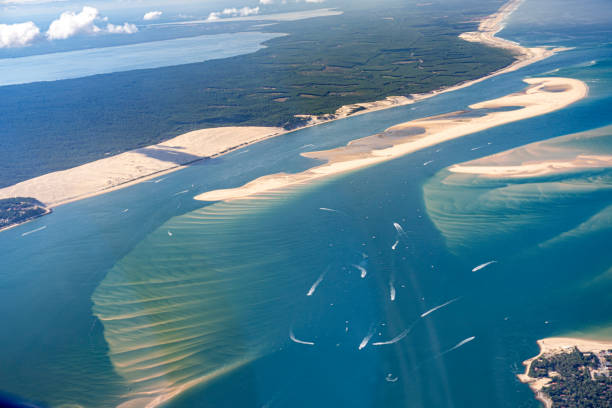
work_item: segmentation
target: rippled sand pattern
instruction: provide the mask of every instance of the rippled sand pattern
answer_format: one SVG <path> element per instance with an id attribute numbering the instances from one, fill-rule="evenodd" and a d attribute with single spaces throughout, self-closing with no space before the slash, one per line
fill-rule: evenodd
<path id="1" fill-rule="evenodd" d="M 113 365 L 118 373 L 128 382 L 131 390 L 124 406 L 154 406 L 172 397 L 184 389 L 208 380 L 255 359 L 278 344 L 286 341 L 290 324 L 287 312 L 298 302 L 287 294 L 303 282 L 298 279 L 299 265 L 308 262 L 287 250 L 297 244 L 307 248 L 308 243 L 299 242 L 299 229 L 285 223 L 287 230 L 263 231 L 256 226 L 275 217 L 273 200 L 250 200 L 231 203 L 220 203 L 172 219 L 140 244 L 111 270 L 94 294 L 94 312 L 103 323 Z M 273 247 L 276 251 L 266 251 L 266 257 L 260 257 L 261 249 Z"/>
<path id="2" fill-rule="evenodd" d="M 612 126 L 535 143 L 473 161 L 456 165 L 442 171 L 425 185 L 424 192 L 428 212 L 437 227 L 444 235 L 450 247 L 456 251 L 471 245 L 484 244 L 488 241 L 503 240 L 504 236 L 524 230 L 524 244 L 550 245 L 566 239 L 612 228 L 610 209 L 612 202 Z M 580 214 L 570 222 L 567 211 Z"/>

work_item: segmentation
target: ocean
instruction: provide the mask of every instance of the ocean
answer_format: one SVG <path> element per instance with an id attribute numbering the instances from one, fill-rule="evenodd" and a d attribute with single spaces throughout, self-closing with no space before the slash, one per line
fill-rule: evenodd
<path id="1" fill-rule="evenodd" d="M 410 105 L 354 117 L 294 132 L 129 188 L 62 206 L 49 216 L 1 233 L 0 304 L 3 334 L 0 338 L 0 389 L 51 406 L 108 407 L 130 402 L 139 407 L 154 402 L 167 407 L 512 407 L 539 407 L 530 389 L 516 379 L 522 361 L 537 354 L 536 339 L 562 334 L 598 332 L 611 326 L 612 294 L 609 208 L 612 203 L 609 167 L 525 180 L 476 178 L 448 173 L 450 166 L 545 140 L 567 152 L 610 152 L 612 61 L 609 27 L 590 27 L 588 19 L 571 26 L 558 26 L 554 14 L 584 7 L 577 1 L 566 1 L 527 35 L 523 34 L 526 14 L 542 12 L 549 4 L 527 0 L 510 20 L 502 35 L 529 45 L 573 46 L 569 50 L 515 72 Z M 265 174 L 302 171 L 318 163 L 299 156 L 299 152 L 336 147 L 411 119 L 465 109 L 468 105 L 524 89 L 523 77 L 554 75 L 581 79 L 590 86 L 589 97 L 560 111 L 476 133 L 375 166 L 249 200 L 210 204 L 193 200 L 194 195 L 214 189 L 236 187 Z M 575 143 L 575 135 L 598 137 Z M 602 1 L 602 15 L 610 8 Z"/>

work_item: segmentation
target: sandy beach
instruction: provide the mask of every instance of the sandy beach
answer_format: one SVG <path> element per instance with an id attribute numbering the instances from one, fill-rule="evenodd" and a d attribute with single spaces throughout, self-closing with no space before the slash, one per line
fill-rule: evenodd
<path id="1" fill-rule="evenodd" d="M 221 155 L 266 139 L 288 133 L 283 128 L 265 127 L 223 127 L 200 130 L 184 134 L 159 144 L 127 152 L 69 169 L 47 174 L 0 189 L 0 198 L 23 197 L 33 197 L 52 208 L 63 204 L 101 194 L 148 180 L 179 169 L 196 161 Z M 443 93 L 457 90 L 485 80 L 491 77 L 515 70 L 552 55 L 557 51 L 545 48 L 527 48 L 495 36 L 503 27 L 505 19 L 520 5 L 521 0 L 510 0 L 497 12 L 481 21 L 478 32 L 463 33 L 460 37 L 468 41 L 479 42 L 495 47 L 510 49 L 517 56 L 517 60 L 509 66 L 484 77 L 427 93 L 404 96 L 391 96 L 379 101 L 360 103 L 340 107 L 334 114 L 320 115 L 298 115 L 309 119 L 306 125 L 300 129 L 348 117 L 409 104 Z M 333 162 L 323 168 L 312 169 L 315 174 L 331 174 L 361 167 L 381 161 L 380 155 L 387 156 L 390 152 L 381 151 L 370 157 L 364 157 L 359 160 Z M 259 186 L 254 191 L 260 191 L 262 185 L 277 186 L 297 183 L 294 177 L 281 183 L 278 176 L 270 176 L 265 184 L 262 179 L 253 184 Z M 545 112 L 557 109 L 548 103 Z M 415 150 L 417 145 L 413 144 L 409 149 Z M 432 129 L 433 124 L 429 123 L 428 129 Z M 495 119 L 500 124 L 506 122 Z M 434 143 L 429 139 L 424 143 Z M 542 113 L 533 112 L 530 116 Z M 449 139 L 438 137 L 441 141 Z"/>
<path id="2" fill-rule="evenodd" d="M 303 184 L 317 179 L 342 173 L 390 160 L 446 141 L 508 123 L 548 113 L 565 107 L 585 97 L 588 93 L 588 87 L 582 81 L 566 78 L 535 78 L 523 80 L 529 85 L 524 91 L 469 106 L 472 112 L 456 112 L 412 121 L 391 127 L 382 133 L 351 141 L 348 145 L 331 150 L 303 153 L 304 157 L 322 160 L 326 163 L 297 174 L 275 174 L 262 177 L 238 188 L 212 191 L 196 196 L 198 200 L 208 201 L 231 200 L 245 198 L 294 185 Z M 467 114 L 487 112 L 481 116 Z M 514 106 L 514 110 L 503 110 Z"/>
<path id="3" fill-rule="evenodd" d="M 108 192 L 157 177 L 199 160 L 215 157 L 267 138 L 275 136 L 284 132 L 283 128 L 253 127 L 224 127 L 226 128 L 206 129 L 187 133 L 161 143 L 92 162 L 67 170 L 50 173 L 4 188 L 0 189 L 0 198 L 23 197 L 34 197 L 51 208 L 73 201 Z"/>
<path id="4" fill-rule="evenodd" d="M 542 402 L 546 408 L 552 408 L 552 401 L 541 391 L 550 381 L 548 377 L 540 378 L 533 378 L 528 375 L 532 362 L 544 355 L 552 355 L 569 351 L 575 347 L 582 352 L 590 352 L 595 353 L 607 350 L 612 350 L 612 341 L 589 340 L 577 338 L 559 337 L 552 337 L 539 340 L 537 342 L 540 348 L 540 354 L 523 362 L 526 369 L 524 373 L 517 375 L 520 381 L 529 385 L 536 395 L 536 398 Z"/>

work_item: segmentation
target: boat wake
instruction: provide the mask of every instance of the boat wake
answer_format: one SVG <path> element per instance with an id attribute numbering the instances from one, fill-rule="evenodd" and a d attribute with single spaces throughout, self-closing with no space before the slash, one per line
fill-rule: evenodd
<path id="1" fill-rule="evenodd" d="M 472 272 L 476 272 L 483 269 L 492 264 L 497 263 L 497 261 L 495 260 L 491 261 L 490 261 L 477 266 L 472 269 Z"/>
<path id="2" fill-rule="evenodd" d="M 313 342 L 300 340 L 296 338 L 293 332 L 293 330 L 290 330 L 289 334 L 290 339 L 295 343 L 305 345 L 313 346 L 316 344 Z"/>
<path id="3" fill-rule="evenodd" d="M 421 318 L 423 318 L 434 312 L 451 304 L 455 302 L 460 299 L 458 296 L 457 298 L 453 299 L 435 307 L 421 314 Z"/>
<path id="4" fill-rule="evenodd" d="M 360 276 L 362 279 L 366 277 L 367 275 L 367 271 L 364 267 L 359 265 L 353 264 L 352 266 L 360 271 Z"/>
<path id="5" fill-rule="evenodd" d="M 311 287 L 307 293 L 307 296 L 312 296 L 315 292 L 320 283 L 322 282 L 327 272 L 328 271 L 324 271 L 318 278 Z"/>
<path id="6" fill-rule="evenodd" d="M 29 235 L 46 229 L 48 227 L 46 226 L 42 226 L 42 227 L 26 232 L 21 234 L 22 237 L 24 237 Z"/>
<path id="7" fill-rule="evenodd" d="M 394 344 L 400 341 L 406 337 L 409 333 L 411 329 L 406 329 L 403 331 L 398 335 L 392 339 L 388 341 L 380 342 L 375 342 L 371 344 L 374 346 L 381 346 Z"/>
<path id="8" fill-rule="evenodd" d="M 368 333 L 363 339 L 360 344 L 358 348 L 360 350 L 364 349 L 368 344 L 375 333 L 375 329 L 373 326 Z"/>

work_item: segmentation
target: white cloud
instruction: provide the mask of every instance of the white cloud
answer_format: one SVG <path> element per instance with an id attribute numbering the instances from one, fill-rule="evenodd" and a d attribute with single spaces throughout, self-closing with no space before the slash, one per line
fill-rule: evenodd
<path id="1" fill-rule="evenodd" d="M 99 10 L 93 7 L 85 6 L 81 12 L 77 13 L 70 11 L 63 12 L 58 19 L 54 20 L 50 25 L 46 33 L 46 37 L 50 40 L 66 39 L 79 34 L 94 34 L 103 32 L 115 34 L 133 34 L 139 30 L 134 24 L 125 23 L 122 25 L 107 24 L 105 30 L 96 25 L 96 22 L 106 22 L 109 18 L 100 16 Z"/>
<path id="2" fill-rule="evenodd" d="M 138 29 L 136 25 L 132 24 L 130 24 L 126 22 L 122 25 L 107 24 L 107 28 L 106 31 L 110 33 L 117 34 L 132 34 L 138 32 Z"/>
<path id="3" fill-rule="evenodd" d="M 295 0 L 294 3 L 299 3 L 303 1 L 306 3 L 322 3 L 326 1 L 324 0 Z M 276 0 L 259 0 L 259 3 L 263 5 L 268 5 L 277 3 L 276 2 Z M 287 4 L 287 0 L 281 0 L 280 3 L 283 4 Z"/>
<path id="4" fill-rule="evenodd" d="M 40 34 L 40 30 L 31 20 L 30 22 L 8 25 L 4 24 L 0 24 L 0 48 L 22 47 L 30 45 Z"/>
<path id="5" fill-rule="evenodd" d="M 0 0 L 0 4 L 12 5 L 25 4 L 40 4 L 56 2 L 67 1 L 68 0 Z"/>
<path id="6" fill-rule="evenodd" d="M 143 20 L 147 21 L 159 19 L 163 13 L 162 11 L 149 11 L 151 12 L 147 12 L 143 17 Z"/>
<path id="7" fill-rule="evenodd" d="M 256 7 L 252 8 L 246 6 L 239 9 L 235 8 L 227 8 L 222 11 L 218 12 L 211 12 L 206 20 L 211 21 L 216 21 L 224 17 L 245 17 L 251 15 L 255 15 L 259 14 L 260 8 Z"/>
<path id="8" fill-rule="evenodd" d="M 51 40 L 58 39 L 66 39 L 80 33 L 92 34 L 101 31 L 101 29 L 95 25 L 95 21 L 100 19 L 99 12 L 96 8 L 85 6 L 80 13 L 77 13 L 68 11 L 61 14 L 60 17 L 52 22 L 46 34 L 47 38 Z"/>

